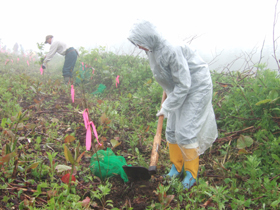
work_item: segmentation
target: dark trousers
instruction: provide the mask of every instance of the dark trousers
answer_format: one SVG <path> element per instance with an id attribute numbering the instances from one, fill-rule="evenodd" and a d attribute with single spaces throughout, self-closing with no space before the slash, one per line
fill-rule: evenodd
<path id="1" fill-rule="evenodd" d="M 72 46 L 71 48 L 67 49 L 65 57 L 65 60 L 63 68 L 63 76 L 66 77 L 71 77 L 72 79 L 72 74 L 74 70 L 75 64 L 77 59 L 77 55 L 78 56 L 76 51 Z"/>

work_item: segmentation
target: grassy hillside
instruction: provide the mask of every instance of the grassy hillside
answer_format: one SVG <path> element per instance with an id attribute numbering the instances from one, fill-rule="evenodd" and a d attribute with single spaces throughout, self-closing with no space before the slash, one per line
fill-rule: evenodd
<path id="1" fill-rule="evenodd" d="M 280 80 L 276 73 L 259 64 L 259 71 L 221 72 L 211 71 L 214 88 L 213 103 L 219 132 L 219 136 L 211 148 L 200 157 L 199 184 L 189 191 L 183 190 L 180 181 L 175 179 L 165 180 L 161 175 L 165 174 L 171 166 L 164 131 L 162 135 L 162 141 L 158 166 L 158 173 L 148 181 L 132 181 L 124 182 L 119 175 L 109 178 L 99 178 L 90 171 L 90 158 L 99 150 L 112 149 L 116 156 L 123 156 L 128 164 L 148 167 L 153 140 L 157 125 L 157 119 L 155 115 L 159 109 L 162 92 L 161 88 L 155 81 L 150 70 L 149 63 L 146 59 L 127 55 L 117 55 L 100 48 L 89 51 L 82 49 L 75 68 L 74 86 L 75 92 L 75 101 L 71 99 L 71 85 L 62 84 L 62 61 L 60 57 L 56 62 L 52 62 L 41 76 L 38 57 L 28 55 L 24 57 L 4 53 L 0 53 L 0 130 L 1 152 L 0 205 L 4 209 L 182 209 L 279 209 L 280 152 L 279 148 L 280 102 Z M 88 108 L 89 118 L 95 125 L 102 147 L 98 145 L 92 132 L 93 148 L 87 152 L 85 147 L 86 131 L 82 113 Z M 105 90 L 97 92 L 100 84 L 105 85 Z M 116 78 L 119 74 L 119 83 L 116 88 Z M 69 176 L 73 182 L 69 184 Z"/>

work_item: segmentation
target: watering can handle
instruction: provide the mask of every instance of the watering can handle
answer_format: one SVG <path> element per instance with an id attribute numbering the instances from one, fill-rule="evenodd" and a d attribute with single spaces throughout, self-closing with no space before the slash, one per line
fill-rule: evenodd
<path id="1" fill-rule="evenodd" d="M 158 121 L 157 129 L 156 134 L 154 138 L 153 146 L 151 155 L 151 159 L 149 169 L 150 174 L 155 174 L 157 169 L 157 164 L 159 155 L 159 151 L 161 143 L 161 138 L 162 128 L 164 117 L 163 115 L 160 115 Z M 163 93 L 161 103 L 161 107 L 167 96 L 164 90 Z"/>

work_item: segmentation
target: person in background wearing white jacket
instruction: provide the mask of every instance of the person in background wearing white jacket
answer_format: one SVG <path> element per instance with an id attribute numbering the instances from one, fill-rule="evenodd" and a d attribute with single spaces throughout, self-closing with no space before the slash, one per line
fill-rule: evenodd
<path id="1" fill-rule="evenodd" d="M 72 76 L 76 62 L 78 54 L 77 50 L 72 47 L 67 46 L 65 43 L 57 40 L 54 40 L 54 37 L 51 35 L 47 35 L 49 36 L 46 36 L 45 44 L 47 43 L 51 45 L 50 48 L 50 49 L 43 62 L 42 67 L 44 70 L 46 67 L 47 62 L 49 62 L 55 54 L 56 52 L 60 54 L 61 55 L 65 56 L 65 60 L 62 72 L 63 72 L 64 82 L 66 84 L 71 82 L 72 78 Z"/>
<path id="2" fill-rule="evenodd" d="M 216 121 L 212 105 L 212 80 L 208 66 L 194 50 L 190 46 L 185 44 L 177 45 L 172 44 L 161 35 L 153 24 L 145 20 L 138 20 L 131 29 L 128 38 L 133 44 L 141 49 L 145 50 L 148 56 L 152 72 L 156 80 L 167 94 L 167 97 L 163 104 L 161 109 L 157 114 L 157 116 L 163 115 L 167 118 L 166 137 L 169 147 L 170 159 L 172 163 L 171 169 L 167 176 L 183 177 L 182 183 L 185 189 L 189 189 L 196 183 L 199 166 L 199 155 L 203 154 L 212 144 L 218 136 Z M 183 176 L 185 170 L 187 176 Z"/>

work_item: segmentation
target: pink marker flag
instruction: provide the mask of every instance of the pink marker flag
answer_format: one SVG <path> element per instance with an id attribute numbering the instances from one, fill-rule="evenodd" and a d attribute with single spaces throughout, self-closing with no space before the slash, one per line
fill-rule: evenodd
<path id="1" fill-rule="evenodd" d="M 88 115 L 88 109 L 85 109 L 83 113 L 83 117 L 86 130 L 87 129 L 88 123 L 89 122 Z"/>
<path id="2" fill-rule="evenodd" d="M 93 122 L 91 120 L 90 124 L 92 127 L 94 134 L 99 145 L 101 146 L 103 145 L 99 142 L 98 137 L 97 131 L 95 126 Z"/>
<path id="3" fill-rule="evenodd" d="M 98 137 L 98 136 L 95 125 L 94 124 L 91 120 L 88 125 L 87 131 L 86 134 L 86 149 L 89 151 L 91 147 L 91 136 L 92 138 L 91 131 L 91 127 L 90 127 L 91 125 L 96 139 L 99 145 L 101 146 L 102 144 L 99 142 Z"/>
<path id="4" fill-rule="evenodd" d="M 89 123 L 88 114 L 88 109 L 85 109 L 83 113 L 83 115 L 86 131 L 87 129 L 86 136 L 86 150 L 90 150 L 91 146 L 91 125 L 93 130 L 93 131 L 97 141 L 100 146 L 103 144 L 100 144 L 99 139 L 98 141 L 98 136 L 95 125 L 94 124 L 91 120 Z"/>
<path id="5" fill-rule="evenodd" d="M 116 78 L 116 88 L 119 83 L 119 74 Z"/>
<path id="6" fill-rule="evenodd" d="M 43 73 L 43 69 L 41 65 L 40 70 L 42 76 Z"/>
<path id="7" fill-rule="evenodd" d="M 5 63 L 5 66 L 9 60 L 8 58 Z"/>
<path id="8" fill-rule="evenodd" d="M 74 87 L 75 86 L 71 85 L 71 93 L 72 101 L 74 104 L 74 100 L 75 92 Z"/>
<path id="9" fill-rule="evenodd" d="M 11 59 L 12 64 L 13 62 L 13 60 Z"/>
<path id="10" fill-rule="evenodd" d="M 19 58 L 17 58 L 17 62 L 19 62 Z"/>
<path id="11" fill-rule="evenodd" d="M 95 70 L 92 66 L 92 71 L 93 69 L 92 73 L 93 75 Z"/>
<path id="12" fill-rule="evenodd" d="M 86 132 L 86 150 L 88 150 L 89 151 L 91 147 L 91 129 L 89 124 L 87 131 Z"/>
<path id="13" fill-rule="evenodd" d="M 29 61 L 27 59 L 27 64 L 29 67 Z"/>

